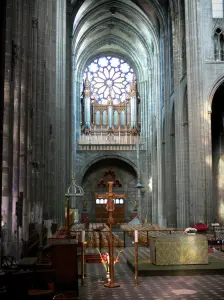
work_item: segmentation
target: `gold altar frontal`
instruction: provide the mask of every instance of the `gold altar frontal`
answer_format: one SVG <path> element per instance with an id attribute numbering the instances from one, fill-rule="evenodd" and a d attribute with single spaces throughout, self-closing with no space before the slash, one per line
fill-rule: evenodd
<path id="1" fill-rule="evenodd" d="M 174 235 L 158 235 L 151 237 L 150 246 L 150 254 L 151 262 L 156 265 L 172 265 L 195 264 L 208 264 L 208 242 L 207 237 L 199 234 L 194 235 L 196 236 L 182 235 Z"/>

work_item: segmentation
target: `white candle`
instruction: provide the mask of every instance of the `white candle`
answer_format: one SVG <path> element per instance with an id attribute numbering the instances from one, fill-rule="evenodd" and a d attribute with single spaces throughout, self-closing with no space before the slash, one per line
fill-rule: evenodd
<path id="1" fill-rule="evenodd" d="M 138 241 L 138 230 L 135 230 L 134 233 L 134 240 L 136 244 Z"/>
<path id="2" fill-rule="evenodd" d="M 81 234 L 81 242 L 85 242 L 85 230 L 83 230 Z"/>

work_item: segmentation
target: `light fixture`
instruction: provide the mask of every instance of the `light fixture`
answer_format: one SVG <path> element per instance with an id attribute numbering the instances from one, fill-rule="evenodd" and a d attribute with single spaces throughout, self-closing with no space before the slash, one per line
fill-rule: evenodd
<path id="1" fill-rule="evenodd" d="M 140 183 L 136 183 L 138 184 L 134 187 L 140 189 L 145 187 Z"/>
<path id="2" fill-rule="evenodd" d="M 67 194 L 64 196 L 69 197 L 84 196 L 84 191 L 81 186 L 80 186 L 75 183 L 75 179 L 73 175 L 72 180 L 72 182 L 70 186 L 68 187 Z"/>

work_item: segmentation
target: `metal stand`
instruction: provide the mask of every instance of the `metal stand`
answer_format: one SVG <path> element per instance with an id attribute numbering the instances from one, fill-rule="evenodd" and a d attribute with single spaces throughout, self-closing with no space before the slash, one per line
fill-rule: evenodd
<path id="1" fill-rule="evenodd" d="M 70 226 L 69 222 L 70 206 L 70 200 L 69 202 L 70 198 L 69 200 L 70 196 L 68 194 L 66 197 L 67 206 L 66 210 L 67 214 L 66 225 L 66 236 L 69 237 L 70 237 Z"/>
<path id="2" fill-rule="evenodd" d="M 106 208 L 108 212 L 109 233 L 109 267 L 110 277 L 107 283 L 104 283 L 104 286 L 109 288 L 113 288 L 121 286 L 120 285 L 116 283 L 114 283 L 114 247 L 112 229 L 112 225 L 114 221 L 113 217 L 114 205 L 114 200 L 117 196 L 116 194 L 112 192 L 112 189 L 113 183 L 111 180 L 109 183 L 108 181 L 109 190 L 107 194 L 107 204 Z"/>
<path id="3" fill-rule="evenodd" d="M 84 286 L 84 280 L 85 274 L 84 276 L 85 272 L 85 242 L 82 242 L 82 253 L 81 268 L 81 286 Z"/>
<path id="4" fill-rule="evenodd" d="M 134 252 L 135 268 L 135 286 L 138 286 L 138 242 L 135 242 L 134 245 Z"/>
<path id="5" fill-rule="evenodd" d="M 112 211 L 109 211 L 109 223 L 110 227 L 109 234 L 109 264 L 110 280 L 106 283 L 104 283 L 104 287 L 111 288 L 119 287 L 120 285 L 116 283 L 114 283 L 114 247 L 113 243 L 112 226 L 112 222 L 113 218 L 112 215 Z"/>

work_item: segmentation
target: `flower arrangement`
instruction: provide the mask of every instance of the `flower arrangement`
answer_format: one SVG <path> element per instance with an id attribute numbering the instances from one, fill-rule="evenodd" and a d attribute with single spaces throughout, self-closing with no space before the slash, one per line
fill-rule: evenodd
<path id="1" fill-rule="evenodd" d="M 185 229 L 184 232 L 185 234 L 192 233 L 196 233 L 197 231 L 197 229 L 195 228 L 189 227 Z"/>
<path id="2" fill-rule="evenodd" d="M 109 265 L 110 261 L 109 254 L 106 252 L 101 253 L 99 249 L 97 248 L 98 251 L 100 255 L 101 261 L 103 264 L 107 274 L 106 277 L 109 281 L 110 277 Z M 122 251 L 119 251 L 117 256 L 114 260 L 114 266 L 119 260 L 120 253 L 124 250 L 120 250 Z"/>

